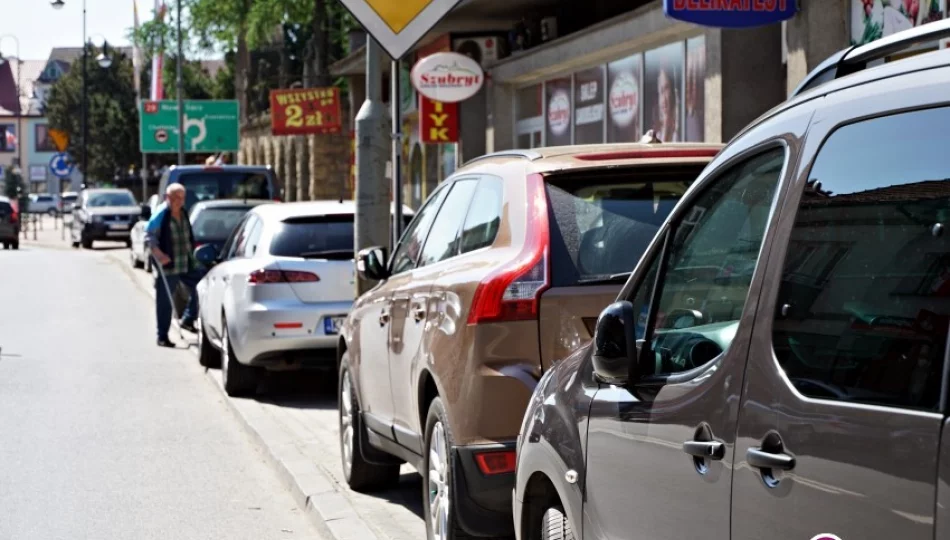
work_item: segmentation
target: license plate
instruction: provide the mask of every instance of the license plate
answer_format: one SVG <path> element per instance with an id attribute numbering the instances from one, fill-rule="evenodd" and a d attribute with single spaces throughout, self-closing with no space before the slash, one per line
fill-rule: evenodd
<path id="1" fill-rule="evenodd" d="M 339 334 L 340 329 L 345 321 L 345 316 L 333 316 L 331 317 L 327 317 L 323 319 L 324 327 L 324 333 L 327 335 L 332 335 Z"/>
<path id="2" fill-rule="evenodd" d="M 127 230 L 128 228 L 128 224 L 120 223 L 114 223 L 109 225 L 110 230 Z"/>

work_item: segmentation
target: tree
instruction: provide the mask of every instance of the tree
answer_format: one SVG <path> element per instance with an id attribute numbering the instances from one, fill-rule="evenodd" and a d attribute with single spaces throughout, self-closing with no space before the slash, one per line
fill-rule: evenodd
<path id="1" fill-rule="evenodd" d="M 88 170 L 83 172 L 93 181 L 111 181 L 117 169 L 124 169 L 141 160 L 139 149 L 139 126 L 131 61 L 124 54 L 115 54 L 110 68 L 101 68 L 96 61 L 96 51 L 87 57 L 88 95 Z M 82 57 L 72 64 L 68 73 L 57 81 L 51 89 L 47 102 L 46 110 L 50 128 L 62 130 L 69 134 L 68 152 L 81 166 L 83 148 L 81 119 L 82 103 Z"/>

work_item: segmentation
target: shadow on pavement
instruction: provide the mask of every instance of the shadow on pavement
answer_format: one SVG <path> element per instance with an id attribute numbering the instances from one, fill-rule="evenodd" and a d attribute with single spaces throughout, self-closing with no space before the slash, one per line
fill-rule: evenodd
<path id="1" fill-rule="evenodd" d="M 269 372 L 260 385 L 256 397 L 259 401 L 285 407 L 307 409 L 336 410 L 337 404 L 336 375 L 331 371 L 303 371 Z"/>

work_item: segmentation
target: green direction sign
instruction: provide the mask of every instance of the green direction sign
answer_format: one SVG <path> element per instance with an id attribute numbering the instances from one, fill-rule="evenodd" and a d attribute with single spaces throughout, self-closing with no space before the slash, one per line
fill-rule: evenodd
<path id="1" fill-rule="evenodd" d="M 238 152 L 239 146 L 239 107 L 237 101 L 212 100 L 185 100 L 184 124 L 185 140 L 184 149 L 186 153 Z M 178 102 L 171 100 L 163 101 L 143 101 L 140 105 L 140 148 L 143 153 L 177 153 L 178 145 Z"/>

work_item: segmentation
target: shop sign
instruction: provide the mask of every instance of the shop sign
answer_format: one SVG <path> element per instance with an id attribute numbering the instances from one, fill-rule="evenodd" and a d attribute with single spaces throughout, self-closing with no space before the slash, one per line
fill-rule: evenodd
<path id="1" fill-rule="evenodd" d="M 418 92 L 429 99 L 446 103 L 455 103 L 463 101 L 475 95 L 481 88 L 484 83 L 484 74 L 480 65 L 469 57 L 461 54 L 449 52 L 444 52 L 431 55 L 419 60 L 412 69 L 411 76 L 413 84 Z"/>
<path id="2" fill-rule="evenodd" d="M 608 97 L 610 115 L 615 125 L 619 127 L 627 127 L 631 125 L 636 118 L 639 105 L 639 88 L 636 80 L 631 73 L 622 72 L 613 81 Z"/>
<path id="3" fill-rule="evenodd" d="M 551 97 L 549 101 L 547 115 L 549 128 L 552 134 L 560 136 L 566 133 L 570 126 L 571 106 L 570 99 L 567 92 L 558 89 Z"/>
<path id="4" fill-rule="evenodd" d="M 342 127 L 342 114 L 339 88 L 329 88 L 293 89 L 274 90 L 270 92 L 272 135 L 297 135 L 331 133 L 339 132 Z"/>
<path id="5" fill-rule="evenodd" d="M 712 27 L 731 28 L 743 28 L 760 26 L 780 22 L 792 18 L 797 11 L 797 0 L 664 0 L 664 12 L 668 17 L 686 22 Z"/>
<path id="6" fill-rule="evenodd" d="M 433 100 L 421 95 L 419 105 L 420 110 L 419 137 L 421 142 L 430 144 L 453 143 L 459 141 L 459 103 L 445 103 Z"/>

